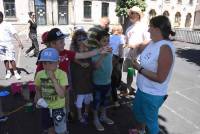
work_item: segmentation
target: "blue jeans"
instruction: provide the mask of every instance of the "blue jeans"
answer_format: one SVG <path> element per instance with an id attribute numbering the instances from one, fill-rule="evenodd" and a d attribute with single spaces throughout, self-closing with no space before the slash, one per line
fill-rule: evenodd
<path id="1" fill-rule="evenodd" d="M 132 109 L 134 116 L 135 117 L 137 122 L 146 124 L 146 125 L 148 129 L 148 133 L 151 134 L 158 134 L 159 132 L 158 117 L 158 113 L 159 109 L 163 103 L 165 99 L 165 96 L 158 96 L 149 94 L 142 92 L 139 88 L 136 93 L 136 96 L 134 100 L 133 101 L 133 105 Z"/>

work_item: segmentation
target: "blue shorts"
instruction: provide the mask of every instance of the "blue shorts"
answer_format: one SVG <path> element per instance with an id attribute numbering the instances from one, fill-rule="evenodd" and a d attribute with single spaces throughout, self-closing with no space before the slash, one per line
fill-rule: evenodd
<path id="1" fill-rule="evenodd" d="M 158 112 L 160 107 L 163 103 L 165 99 L 165 96 L 157 96 L 145 93 L 138 89 L 136 93 L 135 99 L 133 101 L 133 105 L 132 110 L 135 118 L 137 122 L 146 124 L 146 125 L 148 129 L 148 133 L 151 134 L 158 134 L 159 130 L 158 119 Z"/>
<path id="2" fill-rule="evenodd" d="M 93 105 L 93 109 L 95 110 L 99 110 L 100 107 L 106 107 L 108 104 L 111 94 L 111 84 L 107 84 L 109 85 L 94 85 L 94 92 Z"/>

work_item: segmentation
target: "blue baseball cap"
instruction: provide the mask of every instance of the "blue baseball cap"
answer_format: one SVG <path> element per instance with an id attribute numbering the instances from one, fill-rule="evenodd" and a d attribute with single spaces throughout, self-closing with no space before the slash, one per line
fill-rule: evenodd
<path id="1" fill-rule="evenodd" d="M 53 48 L 48 48 L 44 49 L 41 53 L 40 58 L 38 61 L 46 61 L 57 62 L 59 59 L 59 54 L 57 50 Z"/>

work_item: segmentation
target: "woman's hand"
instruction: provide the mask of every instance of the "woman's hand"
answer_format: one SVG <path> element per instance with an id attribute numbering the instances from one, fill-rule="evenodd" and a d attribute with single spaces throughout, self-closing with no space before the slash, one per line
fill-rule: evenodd
<path id="1" fill-rule="evenodd" d="M 138 70 L 142 67 L 141 66 L 138 62 L 137 59 L 133 59 L 132 61 L 133 67 L 134 68 L 137 70 Z"/>

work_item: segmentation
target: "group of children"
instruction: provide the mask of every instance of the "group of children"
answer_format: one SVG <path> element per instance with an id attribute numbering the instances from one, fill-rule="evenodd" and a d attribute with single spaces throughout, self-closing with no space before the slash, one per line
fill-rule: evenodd
<path id="1" fill-rule="evenodd" d="M 105 106 L 106 107 L 110 98 L 112 89 L 111 86 L 111 79 L 113 67 L 112 64 L 113 60 L 112 47 L 109 46 L 109 40 L 112 39 L 107 31 L 103 30 L 96 30 L 95 37 L 92 42 L 87 33 L 83 29 L 79 29 L 74 32 L 70 48 L 72 50 L 65 50 L 65 40 L 66 35 L 61 32 L 59 28 L 54 28 L 49 31 L 44 33 L 42 36 L 43 42 L 48 47 L 41 51 L 38 57 L 36 73 L 35 78 L 36 92 L 37 90 L 35 99 L 38 107 L 42 107 L 42 119 L 43 129 L 51 133 L 64 134 L 68 133 L 66 117 L 69 111 L 69 102 L 73 103 L 69 99 L 69 90 L 71 87 L 76 95 L 75 103 L 77 110 L 79 122 L 87 125 L 88 121 L 88 112 L 91 105 L 93 112 L 93 122 L 96 129 L 100 131 L 104 131 L 104 126 L 100 123 L 103 122 L 109 125 L 115 124 L 111 119 L 107 117 Z M 85 108 L 84 113 L 82 113 L 83 103 Z M 94 47 L 94 42 L 96 43 L 98 47 Z M 120 41 L 119 45 L 124 44 Z M 115 54 L 113 54 L 119 56 L 121 55 Z M 114 48 L 114 50 L 119 48 Z M 115 78 L 118 80 L 119 78 Z"/>

